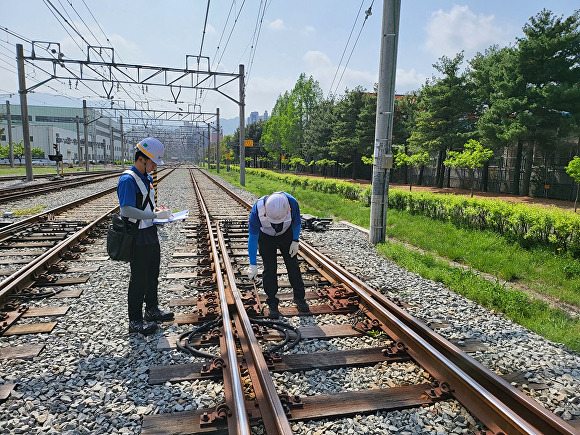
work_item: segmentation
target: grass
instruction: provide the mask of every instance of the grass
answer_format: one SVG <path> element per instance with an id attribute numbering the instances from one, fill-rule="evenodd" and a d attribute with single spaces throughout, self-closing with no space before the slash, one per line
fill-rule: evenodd
<path id="1" fill-rule="evenodd" d="M 580 319 L 571 317 L 563 311 L 552 309 L 545 303 L 531 298 L 525 293 L 509 286 L 500 284 L 500 280 L 515 281 L 536 291 L 576 306 L 580 306 L 580 261 L 542 248 L 525 249 L 493 232 L 462 229 L 451 224 L 404 212 L 389 210 L 387 222 L 387 235 L 399 241 L 380 244 L 376 248 L 384 257 L 425 278 L 443 283 L 452 290 L 484 306 L 502 313 L 508 318 L 549 339 L 563 344 L 576 351 L 580 351 Z M 326 194 L 288 185 L 246 173 L 246 190 L 261 196 L 276 190 L 283 190 L 292 194 L 299 201 L 302 213 L 347 220 L 354 224 L 368 228 L 370 219 L 370 208 L 335 194 Z M 239 173 L 221 171 L 219 175 L 239 187 Z M 495 282 L 487 280 L 475 271 L 487 273 L 497 277 Z M 440 257 L 467 265 L 468 270 L 454 266 Z M 424 251 L 420 252 L 405 245 L 409 244 Z"/>

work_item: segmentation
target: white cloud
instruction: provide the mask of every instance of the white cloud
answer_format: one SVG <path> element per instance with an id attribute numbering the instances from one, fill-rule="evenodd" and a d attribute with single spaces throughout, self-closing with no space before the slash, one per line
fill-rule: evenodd
<path id="1" fill-rule="evenodd" d="M 423 74 L 419 73 L 413 68 L 411 70 L 407 71 L 403 69 L 397 69 L 396 76 L 396 82 L 395 84 L 397 93 L 405 93 L 414 90 L 418 90 L 426 82 L 427 76 Z"/>
<path id="2" fill-rule="evenodd" d="M 505 35 L 504 31 L 494 23 L 495 15 L 474 14 L 467 6 L 455 6 L 447 12 L 440 10 L 433 12 L 426 27 L 427 37 L 425 48 L 438 57 L 445 55 L 451 57 L 463 50 L 466 52 L 466 58 L 470 57 L 478 51 L 482 51 L 495 43 L 499 43 Z"/>
<path id="3" fill-rule="evenodd" d="M 317 68 L 330 67 L 331 65 L 331 61 L 329 57 L 324 53 L 320 51 L 307 51 L 303 58 L 308 65 L 313 68 Z"/>
<path id="4" fill-rule="evenodd" d="M 285 25 L 282 19 L 275 19 L 268 24 L 268 28 L 272 29 L 273 30 L 283 30 L 285 29 Z"/>

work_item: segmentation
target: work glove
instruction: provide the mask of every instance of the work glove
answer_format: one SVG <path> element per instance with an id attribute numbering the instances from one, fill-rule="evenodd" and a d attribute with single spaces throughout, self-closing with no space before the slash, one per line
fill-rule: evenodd
<path id="1" fill-rule="evenodd" d="M 164 209 L 155 213 L 155 218 L 158 219 L 170 219 L 170 218 L 172 215 L 171 211 L 168 209 Z"/>
<path id="2" fill-rule="evenodd" d="M 257 265 L 250 265 L 247 271 L 248 278 L 251 280 L 254 280 L 258 272 L 258 268 Z"/>
<path id="3" fill-rule="evenodd" d="M 298 252 L 299 246 L 299 242 L 297 241 L 292 241 L 290 245 L 289 253 L 291 257 L 294 257 Z"/>

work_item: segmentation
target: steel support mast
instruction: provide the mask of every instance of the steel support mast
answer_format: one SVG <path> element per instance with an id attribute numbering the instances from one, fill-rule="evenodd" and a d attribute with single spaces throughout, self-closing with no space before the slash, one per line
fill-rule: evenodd
<path id="1" fill-rule="evenodd" d="M 389 170 L 392 166 L 392 131 L 395 91 L 395 84 L 397 49 L 400 10 L 401 0 L 383 0 L 383 14 L 378 88 L 373 167 L 370 224 L 370 232 L 369 236 L 371 244 L 376 244 L 384 241 L 386 236 L 386 227 L 388 199 Z"/>

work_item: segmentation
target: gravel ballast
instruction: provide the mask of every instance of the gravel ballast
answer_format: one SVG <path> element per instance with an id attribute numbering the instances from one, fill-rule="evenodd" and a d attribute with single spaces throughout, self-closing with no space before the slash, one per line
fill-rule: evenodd
<path id="1" fill-rule="evenodd" d="M 45 344 L 42 353 L 32 360 L 0 360 L 0 384 L 16 383 L 17 387 L 7 401 L 0 405 L 0 433 L 26 434 L 31 433 L 77 434 L 139 433 L 143 415 L 175 412 L 215 406 L 223 400 L 223 390 L 220 382 L 205 380 L 150 386 L 148 382 L 148 367 L 156 365 L 205 361 L 173 350 L 157 350 L 158 338 L 174 336 L 191 329 L 188 325 L 162 325 L 153 336 L 145 337 L 128 333 L 126 298 L 129 269 L 128 264 L 109 261 L 91 261 L 90 256 L 100 257 L 102 254 L 86 254 L 75 266 L 101 265 L 98 272 L 92 272 L 88 282 L 75 288 L 84 290 L 78 299 L 54 298 L 29 302 L 30 306 L 71 306 L 65 317 L 21 319 L 20 323 L 57 322 L 52 333 L 1 337 L 0 348 L 21 345 Z M 479 339 L 489 350 L 471 355 L 496 373 L 524 372 L 529 384 L 546 384 L 548 388 L 526 391 L 536 400 L 566 420 L 580 417 L 580 355 L 547 340 L 451 292 L 440 284 L 423 279 L 381 258 L 362 232 L 335 222 L 330 230 L 322 233 L 302 232 L 304 240 L 324 247 L 332 258 L 384 293 L 408 303 L 412 314 L 426 322 L 436 322 L 449 325 L 437 331 L 450 340 Z M 328 421 L 292 423 L 293 432 L 300 434 L 429 434 L 474 433 L 482 428 L 456 401 L 446 401 L 429 407 Z M 430 376 L 414 364 L 401 364 L 277 374 L 273 377 L 279 390 L 300 395 L 325 394 L 375 387 L 381 388 L 426 380 Z M 187 221 L 163 226 L 160 230 L 162 257 L 159 294 L 162 308 L 167 308 L 171 299 L 197 296 L 196 289 L 176 290 L 178 284 L 186 284 L 188 280 L 166 279 L 167 274 L 177 270 L 168 268 L 173 248 L 187 244 L 183 229 Z M 159 203 L 175 209 L 195 209 L 196 204 L 187 171 L 180 168 L 159 185 Z M 369 337 L 363 340 L 337 339 L 326 341 L 304 340 L 291 352 L 300 353 L 382 345 L 386 339 Z M 294 325 L 348 321 L 348 317 L 315 316 L 288 319 Z M 43 196 L 42 200 L 49 209 L 71 200 L 70 190 Z M 190 312 L 193 307 L 175 307 L 175 313 Z M 244 191 L 245 198 L 253 202 L 257 197 Z"/>

